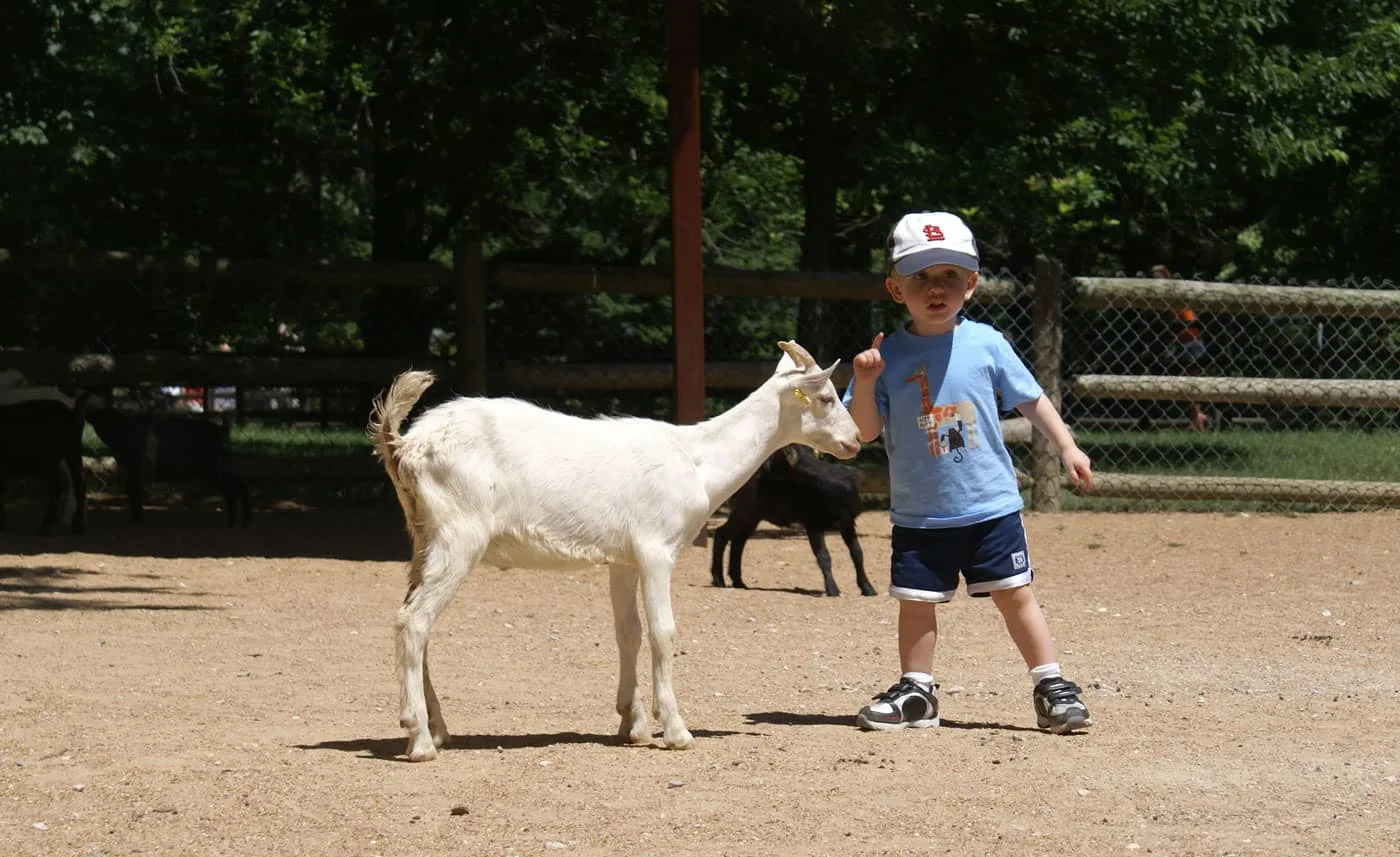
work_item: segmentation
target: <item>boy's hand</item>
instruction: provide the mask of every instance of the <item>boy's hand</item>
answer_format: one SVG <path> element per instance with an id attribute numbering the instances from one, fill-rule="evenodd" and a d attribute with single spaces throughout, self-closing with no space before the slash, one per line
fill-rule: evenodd
<path id="1" fill-rule="evenodd" d="M 1062 463 L 1072 487 L 1081 488 L 1086 492 L 1092 491 L 1093 483 L 1090 459 L 1076 446 L 1072 445 L 1061 453 Z"/>
<path id="2" fill-rule="evenodd" d="M 875 337 L 869 349 L 856 355 L 852 361 L 854 377 L 860 382 L 867 383 L 875 381 L 883 372 L 885 363 L 879 349 L 884 337 L 884 333 L 880 331 Z"/>

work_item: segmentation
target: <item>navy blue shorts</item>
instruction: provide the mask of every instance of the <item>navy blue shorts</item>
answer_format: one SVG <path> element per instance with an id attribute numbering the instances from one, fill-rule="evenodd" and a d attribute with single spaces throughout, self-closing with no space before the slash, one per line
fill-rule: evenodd
<path id="1" fill-rule="evenodd" d="M 963 527 L 928 529 L 893 526 L 891 540 L 891 595 L 897 599 L 940 603 L 949 601 L 957 591 L 960 573 L 965 580 L 968 595 L 983 597 L 999 590 L 1016 588 L 1030 583 L 1033 577 L 1021 515 L 1017 512 L 994 520 Z"/>

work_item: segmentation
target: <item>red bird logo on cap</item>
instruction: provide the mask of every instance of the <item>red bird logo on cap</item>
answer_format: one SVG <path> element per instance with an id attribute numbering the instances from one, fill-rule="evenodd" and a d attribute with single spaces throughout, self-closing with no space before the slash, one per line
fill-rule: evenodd
<path id="1" fill-rule="evenodd" d="M 943 241 L 945 237 L 941 227 L 932 224 L 928 224 L 923 227 L 923 233 L 926 237 L 928 241 Z"/>

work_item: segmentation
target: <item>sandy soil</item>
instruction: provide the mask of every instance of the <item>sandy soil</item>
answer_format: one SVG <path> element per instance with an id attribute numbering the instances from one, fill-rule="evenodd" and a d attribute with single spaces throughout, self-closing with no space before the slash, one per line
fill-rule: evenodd
<path id="1" fill-rule="evenodd" d="M 944 611 L 938 661 L 945 725 L 937 730 L 871 735 L 854 728 L 854 711 L 897 676 L 892 600 L 859 597 L 839 539 L 830 538 L 843 598 L 825 598 L 804 537 L 766 529 L 746 550 L 747 592 L 709 586 L 708 548 L 687 548 L 675 570 L 674 601 L 681 633 L 676 688 L 696 746 L 683 752 L 618 744 L 613 701 L 616 671 L 605 574 L 478 569 L 435 627 L 433 673 L 455 741 L 434 763 L 407 764 L 398 719 L 389 623 L 402 596 L 405 543 L 395 507 L 263 512 L 248 532 L 226 531 L 214 509 L 155 512 L 138 531 L 115 511 L 95 512 L 87 538 L 0 536 L 0 848 L 2 855 L 599 855 L 1062 855 L 1393 854 L 1400 840 L 1400 597 L 1396 590 L 1400 514 L 1306 516 L 1075 514 L 1027 517 L 1037 581 L 1070 677 L 1083 685 L 1097 725 L 1083 735 L 1056 737 L 1035 730 L 1028 679 L 991 605 L 961 597 Z M 871 577 L 885 591 L 889 528 L 879 513 L 860 522 Z"/>

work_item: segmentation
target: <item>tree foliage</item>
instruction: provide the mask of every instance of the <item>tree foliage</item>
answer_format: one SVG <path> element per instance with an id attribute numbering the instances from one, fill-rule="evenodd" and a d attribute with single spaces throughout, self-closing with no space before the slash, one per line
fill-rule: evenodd
<path id="1" fill-rule="evenodd" d="M 1072 274 L 1143 270 L 1157 262 L 1210 277 L 1394 276 L 1400 269 L 1400 14 L 1392 0 L 1092 0 L 834 0 L 710 1 L 702 5 L 705 249 L 709 263 L 734 267 L 872 269 L 888 225 L 905 208 L 948 207 L 972 219 L 989 265 L 1024 272 L 1038 252 L 1060 257 Z M 215 253 L 233 257 L 444 259 L 463 235 L 481 236 L 492 255 L 662 265 L 670 258 L 664 3 L 654 0 L 561 4 L 228 0 L 13 0 L 0 41 L 0 246 L 15 252 Z M 117 320 L 122 296 L 86 300 L 104 312 L 68 328 L 69 346 L 131 341 L 197 348 L 199 336 L 254 336 L 280 314 L 325 322 L 348 313 L 362 323 L 343 345 L 408 354 L 427 348 L 425 330 L 444 308 L 431 302 L 368 297 L 341 307 L 330 296 L 269 297 L 252 307 L 162 295 L 189 318 L 219 315 L 220 331 L 196 322 L 157 325 L 137 336 Z M 6 285 L 13 322 L 0 328 L 9 345 L 34 342 L 32 295 Z M 584 315 L 600 326 L 637 313 L 623 302 Z M 127 296 L 162 297 L 160 283 L 129 284 Z M 48 284 L 60 294 L 78 298 L 91 284 Z"/>

